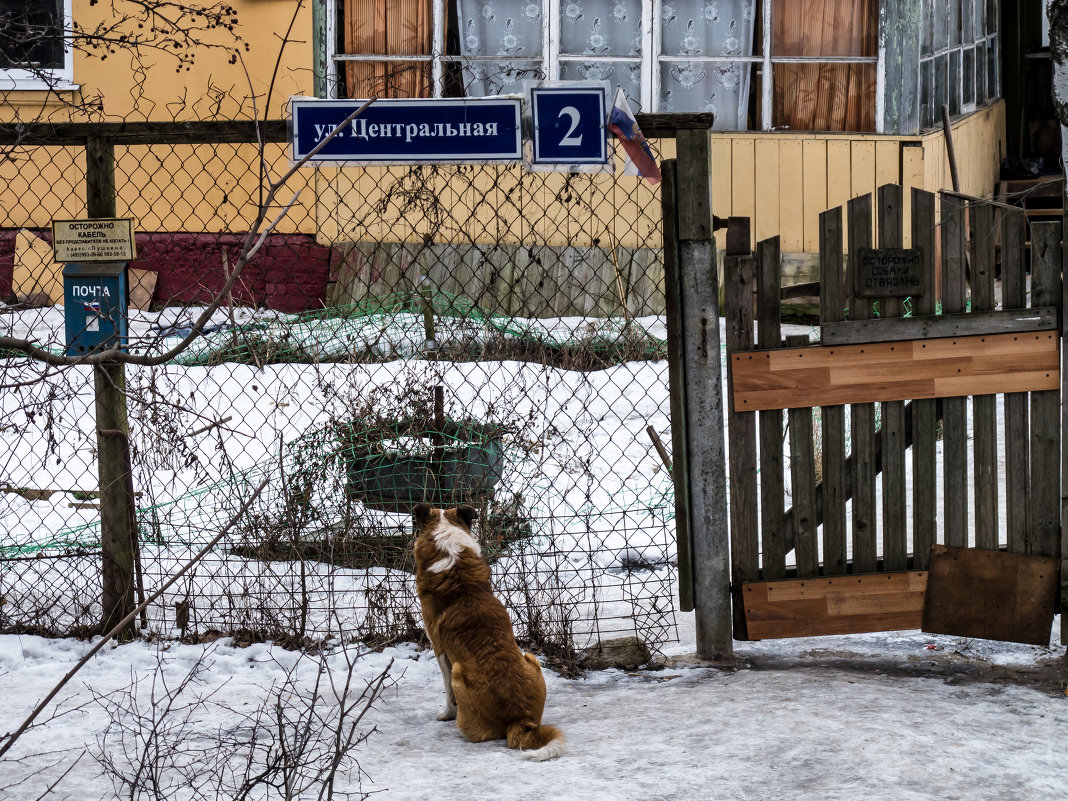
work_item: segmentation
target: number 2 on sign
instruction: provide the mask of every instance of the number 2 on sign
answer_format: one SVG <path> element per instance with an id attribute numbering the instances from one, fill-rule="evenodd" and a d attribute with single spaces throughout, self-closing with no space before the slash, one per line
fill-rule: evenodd
<path id="1" fill-rule="evenodd" d="M 580 122 L 580 114 L 577 108 L 573 106 L 568 106 L 561 109 L 558 115 L 558 118 L 566 116 L 569 117 L 571 124 L 569 129 L 563 138 L 560 142 L 560 146 L 581 146 L 582 134 L 576 135 L 574 133 Z"/>

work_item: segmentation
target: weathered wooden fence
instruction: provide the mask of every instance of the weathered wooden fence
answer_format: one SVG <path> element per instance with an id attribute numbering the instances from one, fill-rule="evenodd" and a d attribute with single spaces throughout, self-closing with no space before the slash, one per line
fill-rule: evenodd
<path id="1" fill-rule="evenodd" d="M 874 216 L 871 195 L 850 201 L 844 228 L 840 208 L 821 214 L 821 323 L 819 344 L 808 345 L 808 336 L 781 338 L 778 240 L 762 241 L 754 255 L 727 250 L 725 284 L 729 373 L 730 512 L 736 639 L 915 628 L 1048 644 L 1061 557 L 1060 382 L 1061 224 L 1035 223 L 1029 252 L 1024 245 L 1024 217 L 1010 211 L 997 222 L 992 205 L 946 194 L 940 199 L 941 314 L 936 307 L 936 197 L 913 189 L 911 249 L 903 250 L 901 187 L 881 187 Z M 913 266 L 873 274 L 871 265 L 891 257 Z M 996 309 L 995 274 L 1000 241 L 1002 306 Z M 784 452 L 784 414 L 788 428 L 789 459 Z M 999 472 L 999 442 L 1006 466 Z M 907 317 L 904 296 L 912 298 Z"/>

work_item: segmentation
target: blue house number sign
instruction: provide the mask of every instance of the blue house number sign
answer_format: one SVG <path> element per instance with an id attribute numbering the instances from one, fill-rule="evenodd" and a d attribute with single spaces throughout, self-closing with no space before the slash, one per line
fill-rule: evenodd
<path id="1" fill-rule="evenodd" d="M 600 87 L 537 87 L 531 89 L 531 113 L 533 125 L 533 164 L 605 164 L 608 156 L 605 125 L 606 115 L 606 94 Z"/>
<path id="2" fill-rule="evenodd" d="M 522 157 L 520 100 L 507 98 L 479 99 L 446 98 L 442 99 L 377 100 L 311 158 L 315 163 L 471 163 L 519 161 Z M 297 161 L 310 154 L 323 139 L 361 105 L 361 100 L 321 100 L 300 98 L 291 100 L 293 160 Z"/>

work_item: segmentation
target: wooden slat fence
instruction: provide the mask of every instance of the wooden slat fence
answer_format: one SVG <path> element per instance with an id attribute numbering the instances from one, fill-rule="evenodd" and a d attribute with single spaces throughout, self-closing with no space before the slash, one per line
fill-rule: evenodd
<path id="1" fill-rule="evenodd" d="M 725 280 L 728 363 L 728 411 L 732 562 L 736 638 L 753 638 L 918 627 L 930 561 L 949 545 L 1048 557 L 1060 555 L 1060 342 L 1061 252 L 1059 223 L 1032 224 L 1030 253 L 1025 249 L 1024 218 L 1013 211 L 996 217 L 992 206 L 945 193 L 938 204 L 931 193 L 912 189 L 911 243 L 922 259 L 921 289 L 910 298 L 860 298 L 856 277 L 862 247 L 901 248 L 904 242 L 902 188 L 891 184 L 848 202 L 845 223 L 840 207 L 820 215 L 821 291 L 821 344 L 809 345 L 807 336 L 781 338 L 778 238 L 759 242 L 755 259 L 728 246 Z M 936 301 L 934 255 L 941 252 L 940 310 Z M 788 427 L 789 467 L 784 454 L 784 417 Z M 999 265 L 1002 291 L 1000 305 L 995 290 Z M 1006 465 L 1002 481 L 998 473 L 999 450 Z M 788 476 L 791 509 L 783 509 Z M 821 437 L 814 439 L 814 417 L 820 421 Z M 902 386 L 914 386 L 916 394 L 903 394 Z"/>

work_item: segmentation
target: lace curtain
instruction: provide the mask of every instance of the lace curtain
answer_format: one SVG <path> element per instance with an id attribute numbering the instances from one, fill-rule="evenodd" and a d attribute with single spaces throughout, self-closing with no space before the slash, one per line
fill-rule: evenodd
<path id="1" fill-rule="evenodd" d="M 713 57 L 747 57 L 753 54 L 756 0 L 669 0 L 662 5 L 662 56 Z M 660 63 L 660 110 L 664 112 L 711 112 L 715 114 L 714 130 L 745 130 L 749 128 L 748 112 L 752 64 L 748 62 L 712 62 L 671 60 Z"/>
<path id="2" fill-rule="evenodd" d="M 642 28 L 643 0 L 561 0 L 559 7 L 559 62 L 561 79 L 606 80 L 623 88 L 634 107 L 641 110 L 641 73 L 643 45 L 648 39 Z M 523 78 L 542 78 L 542 3 L 538 0 L 457 0 L 462 56 L 502 56 L 502 61 L 467 62 L 463 70 L 468 95 L 486 95 L 520 91 Z M 662 14 L 662 55 L 695 58 L 752 55 L 755 8 L 755 0 L 672 0 L 659 6 Z M 660 111 L 714 111 L 717 129 L 746 129 L 751 66 L 745 63 L 674 60 L 659 62 L 661 90 Z"/>

